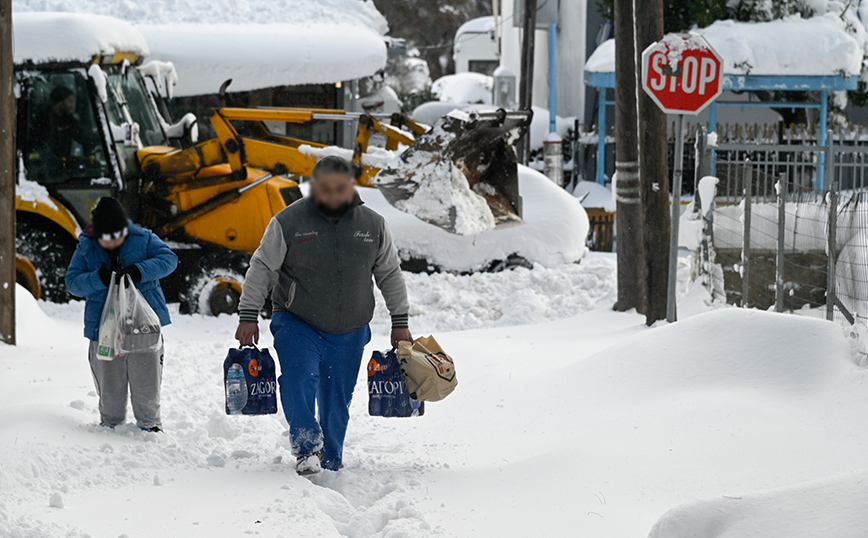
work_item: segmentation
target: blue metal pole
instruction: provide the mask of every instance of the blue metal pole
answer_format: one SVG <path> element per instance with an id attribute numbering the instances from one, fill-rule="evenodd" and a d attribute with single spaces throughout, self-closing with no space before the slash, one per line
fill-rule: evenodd
<path id="1" fill-rule="evenodd" d="M 825 154 L 824 149 L 826 145 L 827 127 L 827 90 L 820 90 L 820 103 L 819 134 L 818 149 L 823 148 L 818 151 L 818 167 L 817 186 L 818 192 L 822 193 L 824 188 L 825 162 Z"/>
<path id="2" fill-rule="evenodd" d="M 557 24 L 549 24 L 549 102 L 548 102 L 550 121 L 550 132 L 556 132 L 557 128 L 556 123 L 557 96 L 556 85 L 557 77 L 556 52 Z"/>
<path id="3" fill-rule="evenodd" d="M 607 87 L 599 88 L 600 94 L 598 101 L 598 137 L 597 160 L 597 183 L 603 185 L 605 182 L 605 156 L 606 144 L 605 140 L 606 130 Z"/>

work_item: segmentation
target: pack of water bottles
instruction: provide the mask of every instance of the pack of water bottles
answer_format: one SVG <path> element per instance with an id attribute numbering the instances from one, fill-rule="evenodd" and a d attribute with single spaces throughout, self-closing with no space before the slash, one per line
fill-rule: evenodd
<path id="1" fill-rule="evenodd" d="M 404 375 L 400 367 L 396 351 L 393 349 L 385 352 L 374 351 L 367 368 L 368 374 L 369 414 L 373 416 L 390 417 L 407 417 L 422 416 L 425 410 L 423 402 L 411 398 Z"/>
<path id="2" fill-rule="evenodd" d="M 230 349 L 227 357 L 224 362 L 225 411 L 229 415 L 261 415 L 277 413 L 277 384 L 275 363 L 267 349 L 259 349 L 255 347 L 246 347 L 238 349 Z"/>

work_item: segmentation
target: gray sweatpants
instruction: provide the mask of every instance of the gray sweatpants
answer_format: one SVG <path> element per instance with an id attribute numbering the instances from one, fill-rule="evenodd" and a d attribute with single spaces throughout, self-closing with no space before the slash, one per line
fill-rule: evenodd
<path id="1" fill-rule="evenodd" d="M 156 352 L 136 353 L 117 357 L 110 361 L 100 360 L 97 356 L 98 343 L 91 340 L 88 356 L 99 400 L 99 408 L 102 425 L 112 427 L 124 423 L 126 415 L 128 387 L 137 426 L 145 429 L 161 425 L 160 412 L 160 391 L 163 357 L 163 345 Z"/>

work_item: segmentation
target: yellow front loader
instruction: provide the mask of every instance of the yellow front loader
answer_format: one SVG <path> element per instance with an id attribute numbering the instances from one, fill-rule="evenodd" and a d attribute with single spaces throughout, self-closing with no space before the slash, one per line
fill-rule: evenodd
<path id="1" fill-rule="evenodd" d="M 231 313 L 236 309 L 250 254 L 256 249 L 271 217 L 302 196 L 298 184 L 310 175 L 319 155 L 339 153 L 356 163 L 359 184 L 378 187 L 394 206 L 411 197 L 421 182 L 454 181 L 456 171 L 464 176 L 469 187 L 485 199 L 498 222 L 519 220 L 521 210 L 513 141 L 527 130 L 530 113 L 498 112 L 462 117 L 446 117 L 430 129 L 399 115 L 383 118 L 328 109 L 259 108 L 218 108 L 209 116 L 216 137 L 197 143 L 192 135 L 190 118 L 172 126 L 159 113 L 155 95 L 148 92 L 144 73 L 133 67 L 141 61 L 128 53 L 79 62 L 35 64 L 31 62 L 16 66 L 19 171 L 18 224 L 18 280 L 38 297 L 61 302 L 68 298 L 62 278 L 81 229 L 88 223 L 91 209 L 101 196 L 119 196 L 134 221 L 152 229 L 178 252 L 181 261 L 178 271 L 163 283 L 170 299 L 180 300 L 182 312 Z M 356 121 L 358 128 L 353 149 L 336 148 L 272 133 L 265 122 L 302 123 L 322 121 Z M 51 111 L 55 89 L 63 86 L 73 93 L 72 111 L 81 140 L 73 140 L 62 157 L 46 144 L 38 121 Z M 446 206 L 442 214 L 423 218 L 454 233 L 454 215 Z M 376 132 L 385 137 L 385 148 L 368 147 Z M 446 162 L 436 169 L 450 171 L 440 178 L 428 164 Z"/>

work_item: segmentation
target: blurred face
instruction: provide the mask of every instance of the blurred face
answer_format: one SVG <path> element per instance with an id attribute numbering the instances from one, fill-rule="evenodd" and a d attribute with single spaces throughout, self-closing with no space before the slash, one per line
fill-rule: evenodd
<path id="1" fill-rule="evenodd" d="M 337 209 L 352 202 L 355 194 L 355 188 L 353 179 L 348 175 L 334 172 L 320 174 L 315 180 L 311 181 L 311 194 L 316 202 L 330 209 Z"/>
<path id="2" fill-rule="evenodd" d="M 125 236 L 115 239 L 108 240 L 100 238 L 97 239 L 98 243 L 103 249 L 108 250 L 114 250 L 121 247 L 125 241 L 126 237 Z"/>
<path id="3" fill-rule="evenodd" d="M 74 111 L 75 105 L 75 95 L 70 95 L 65 99 L 53 105 L 53 109 L 55 113 L 59 116 L 65 116 L 70 114 Z"/>

